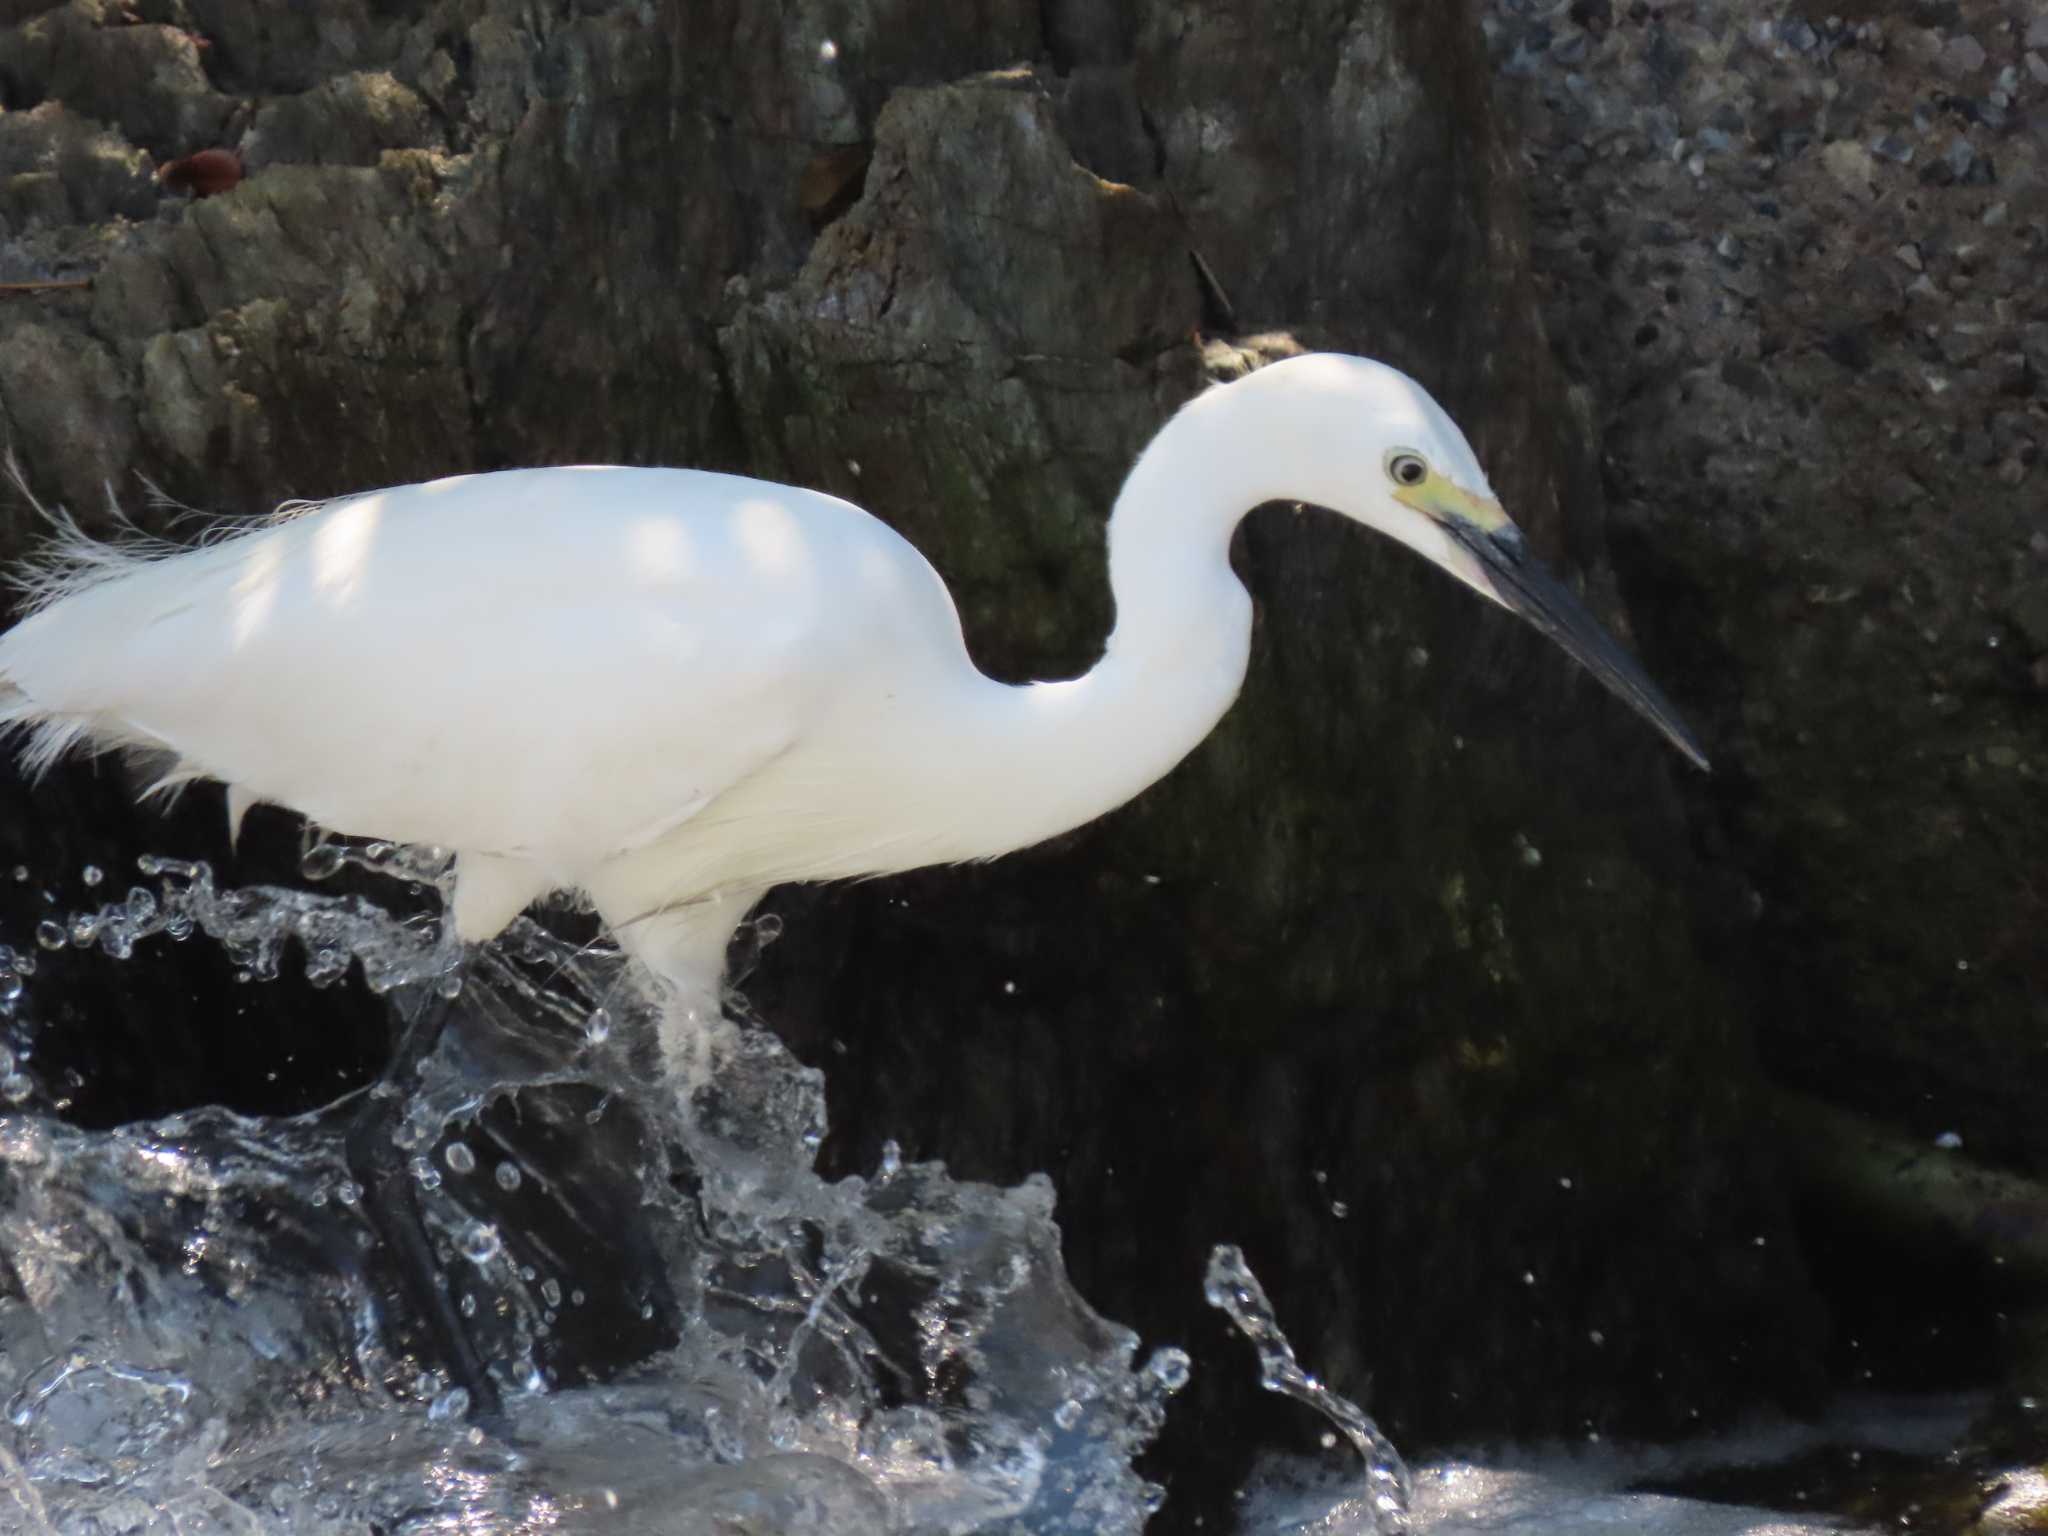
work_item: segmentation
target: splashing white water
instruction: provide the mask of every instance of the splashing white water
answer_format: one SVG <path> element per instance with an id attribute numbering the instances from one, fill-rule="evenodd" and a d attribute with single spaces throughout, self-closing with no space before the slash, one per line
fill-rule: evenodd
<path id="1" fill-rule="evenodd" d="M 1239 1248 L 1220 1244 L 1211 1254 L 1205 1281 L 1205 1295 L 1210 1304 L 1225 1312 L 1254 1347 L 1259 1361 L 1261 1386 L 1292 1399 L 1325 1417 L 1357 1452 L 1362 1462 L 1363 1497 L 1357 1500 L 1364 1523 L 1353 1523 L 1361 1536 L 1405 1536 L 1412 1530 L 1409 1515 L 1412 1498 L 1410 1474 L 1398 1451 L 1361 1409 L 1303 1370 L 1280 1327 L 1272 1305 Z"/>
<path id="2" fill-rule="evenodd" d="M 1001 1189 L 951 1180 L 941 1165 L 892 1163 L 874 1177 L 826 1182 L 811 1167 L 826 1127 L 822 1083 L 765 1031 L 724 1018 L 699 1023 L 706 1073 L 686 1104 L 651 1103 L 644 1086 L 660 1008 L 618 961 L 521 922 L 470 964 L 444 1045 L 426 1065 L 398 1126 L 428 1227 L 480 1348 L 509 1389 L 505 1430 L 489 1437 L 462 1424 L 462 1396 L 399 1353 L 378 1256 L 341 1148 L 350 1108 L 266 1123 L 215 1110 L 94 1134 L 26 1113 L 0 1119 L 0 1392 L 7 1394 L 0 1509 L 37 1533 L 351 1533 L 606 1531 L 1135 1533 L 1162 1496 L 1131 1470 L 1188 1371 L 1178 1350 L 1136 1366 L 1137 1337 L 1091 1312 L 1065 1278 L 1047 1180 Z M 218 889 L 204 865 L 149 860 L 157 884 L 66 922 L 43 939 L 124 955 L 150 935 L 210 934 L 253 976 L 275 976 L 292 938 L 316 981 L 361 963 L 374 988 L 412 1002 L 448 985 L 454 959 L 433 920 L 396 921 L 366 901 L 304 892 Z M 576 1327 L 670 1344 L 613 1380 L 550 1389 L 561 1335 Z M 435 860 L 381 847 L 350 856 L 417 880 L 439 876 Z"/>

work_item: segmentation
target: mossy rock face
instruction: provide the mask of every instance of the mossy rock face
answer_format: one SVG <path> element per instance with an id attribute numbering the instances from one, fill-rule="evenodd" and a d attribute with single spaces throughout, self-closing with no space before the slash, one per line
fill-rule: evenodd
<path id="1" fill-rule="evenodd" d="M 231 193 L 113 230 L 23 229 L 0 252 L 61 275 L 106 252 L 91 294 L 0 307 L 0 410 L 33 485 L 95 516 L 100 482 L 144 470 L 179 499 L 225 510 L 514 462 L 655 461 L 769 474 L 853 496 L 912 536 L 953 584 L 976 655 L 1004 678 L 1069 674 L 1093 660 L 1109 622 L 1100 529 L 1127 465 L 1171 409 L 1243 357 L 1205 341 L 1226 318 L 1407 367 L 1460 416 L 1524 527 L 1614 621 L 1587 413 L 1558 379 L 1530 291 L 1518 171 L 1493 130 L 1479 35 L 1435 0 L 1323 0 L 1281 27 L 1253 0 L 1133 6 L 1126 29 L 1058 25 L 1045 57 L 1035 7 L 949 7 L 911 28 L 893 5 L 796 5 L 766 34 L 749 5 L 585 7 L 541 30 L 488 0 L 457 22 L 379 12 L 322 37 L 317 79 L 248 12 L 220 11 L 216 91 L 278 128 L 272 146 L 316 141 L 331 109 L 339 163 L 260 165 Z M 999 864 L 773 898 L 792 926 L 749 984 L 765 1014 L 832 1077 L 836 1167 L 871 1168 L 884 1137 L 976 1177 L 1054 1173 L 1071 1264 L 1092 1302 L 1206 1361 L 1177 1437 L 1244 1423 L 1248 1368 L 1198 1294 L 1208 1246 L 1243 1243 L 1308 1361 L 1410 1435 L 1655 1427 L 1805 1386 L 1819 1335 L 1772 1169 L 1751 1130 L 1742 1006 L 1701 957 L 1690 846 L 1668 750 L 1530 631 L 1338 519 L 1272 507 L 1250 519 L 1235 555 L 1260 608 L 1252 671 L 1240 707 L 1172 779 L 1105 823 Z M 7 855 L 32 863 L 164 848 L 223 857 L 199 792 L 173 828 L 119 808 L 118 785 L 81 769 L 46 791 L 9 790 Z M 121 1008 L 79 1005 L 68 1026 L 130 1019 L 112 1048 L 63 1047 L 82 1115 L 162 1110 L 147 1072 L 103 1076 L 101 1056 L 191 1055 L 208 1006 L 153 1032 Z M 266 1033 L 248 1026 L 239 1102 L 277 1106 L 325 1094 L 256 1088 Z M 366 74 L 431 107 L 362 117 Z M 1130 184 L 1076 162 L 1071 131 L 1104 167 L 1154 169 Z M 1235 1449 L 1187 1475 L 1225 1485 Z"/>

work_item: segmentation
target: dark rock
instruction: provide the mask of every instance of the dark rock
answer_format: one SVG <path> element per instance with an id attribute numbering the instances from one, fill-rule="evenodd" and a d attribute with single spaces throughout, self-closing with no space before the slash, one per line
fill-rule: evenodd
<path id="1" fill-rule="evenodd" d="M 1643 54 L 1644 61 L 1652 76 L 1660 86 L 1668 90 L 1677 86 L 1691 67 L 1691 58 L 1687 50 L 1677 43 L 1665 28 L 1660 25 L 1652 27 L 1650 41 Z"/>
<path id="2" fill-rule="evenodd" d="M 1743 394 L 1760 397 L 1772 393 L 1768 376 L 1755 364 L 1739 359 L 1729 359 L 1722 364 L 1720 375 L 1722 381 Z"/>
<path id="3" fill-rule="evenodd" d="M 1077 160 L 1104 179 L 1141 186 L 1155 179 L 1160 169 L 1160 151 L 1147 130 L 1137 93 L 1134 67 L 1127 63 L 1108 66 L 1079 65 L 1060 84 L 1056 94 L 1059 128 Z"/>
<path id="4" fill-rule="evenodd" d="M 2035 581 L 2026 585 L 2012 597 L 2006 609 L 2006 617 L 2022 634 L 2034 652 L 2048 654 L 2048 586 Z"/>
<path id="5" fill-rule="evenodd" d="M 54 100 L 83 118 L 98 120 L 162 160 L 220 141 L 235 103 L 214 89 L 202 61 L 201 37 L 183 28 L 165 25 L 98 27 L 88 7 L 65 6 L 0 29 L 0 99 L 17 108 Z"/>
<path id="6" fill-rule="evenodd" d="M 1826 355 L 1844 367 L 1859 373 L 1871 366 L 1872 349 L 1866 336 L 1860 332 L 1848 331 L 1836 331 L 1828 334 L 1822 345 Z"/>
<path id="7" fill-rule="evenodd" d="M 28 110 L 0 113 L 0 206 L 7 225 L 18 234 L 31 223 L 89 225 L 116 218 L 137 220 L 149 217 L 159 200 L 145 153 L 97 123 L 80 116 L 53 99 Z"/>
<path id="8" fill-rule="evenodd" d="M 306 91 L 271 101 L 257 111 L 244 149 L 252 168 L 273 164 L 330 165 L 374 165 L 386 149 L 441 147 L 428 105 L 422 97 L 385 71 L 348 74 L 323 82 Z"/>
<path id="9" fill-rule="evenodd" d="M 34 486 L 97 517 L 102 483 L 145 471 L 181 499 L 228 511 L 494 464 L 617 460 L 729 467 L 852 494 L 913 536 L 950 578 L 975 655 L 1003 677 L 1057 675 L 1089 664 L 1107 628 L 1100 523 L 1135 452 L 1206 374 L 1292 343 L 1194 344 L 1220 294 L 1248 321 L 1406 366 L 1460 414 L 1534 542 L 1580 573 L 1610 616 L 1592 403 L 1561 379 L 1549 335 L 1629 338 L 1636 325 L 1540 325 L 1524 220 L 1528 175 L 1496 121 L 1479 33 L 1433 0 L 1320 4 L 1288 27 L 1260 0 L 1137 3 L 1124 26 L 1032 3 L 580 5 L 538 21 L 505 0 L 463 10 L 184 0 L 205 67 L 159 42 L 160 82 L 95 98 L 138 156 L 243 142 L 262 167 L 234 190 L 137 225 L 53 233 L 93 259 L 94 287 L 65 307 L 0 306 L 0 412 Z M 1303 1355 L 1340 1386 L 1373 1378 L 1397 1432 L 1575 1429 L 1586 1414 L 1647 1427 L 1806 1390 L 1819 1339 L 1783 1196 L 1747 1099 L 1746 1019 L 1691 913 L 1692 851 L 1663 749 L 1541 642 L 1408 559 L 1328 520 L 1253 518 L 1239 552 L 1263 608 L 1246 700 L 1182 772 L 1113 821 L 1003 864 L 775 898 L 798 921 L 750 985 L 764 1012 L 833 1077 L 832 1169 L 871 1168 L 884 1137 L 978 1177 L 1055 1174 L 1071 1263 L 1091 1301 L 1156 1337 L 1216 1343 L 1193 1277 L 1225 1221 L 1275 1293 Z M 251 1108 L 292 1108 L 336 1079 L 265 1086 L 282 1048 L 258 1027 L 205 1036 L 199 1007 L 157 1030 L 135 999 L 67 1019 L 78 1112 L 117 1118 L 216 1090 Z M 226 854 L 209 817 L 164 826 L 84 771 L 7 812 L 13 856 L 40 867 L 85 845 Z M 1171 1434 L 1233 1451 L 1187 1458 L 1174 1495 L 1222 1511 L 1251 1389 L 1236 1358 L 1202 1373 Z M 9 105 L 56 94 L 128 46 L 84 28 L 66 55 L 0 38 Z M 1726 295 L 1654 275 L 1688 344 Z M 1334 1222 L 1309 1173 L 1320 1168 L 1373 1221 Z M 1689 587 L 1677 580 L 1644 599 L 1688 635 Z M 1687 261 L 1694 214 L 1674 208 L 1658 262 Z M 233 1057 L 226 1087 L 151 1063 Z M 1717 697 L 1728 669 L 1695 661 L 1679 692 Z M 1667 82 L 1692 70 L 1690 47 L 1657 31 Z M 1605 1353 L 1582 1343 L 1594 1321 L 1640 1347 Z M 1026 1003 L 990 1001 L 1022 966 L 1033 979 Z M 215 981 L 172 955 L 181 997 Z M 1530 1266 L 1561 1279 L 1534 1299 L 1516 1278 Z M 1555 1169 L 1596 1170 L 1560 1200 Z"/>
<path id="10" fill-rule="evenodd" d="M 1055 67 L 1062 74 L 1084 68 L 1113 69 L 1131 63 L 1135 41 L 1134 8 L 1122 0 L 1049 0 L 1044 9 L 1045 42 Z"/>

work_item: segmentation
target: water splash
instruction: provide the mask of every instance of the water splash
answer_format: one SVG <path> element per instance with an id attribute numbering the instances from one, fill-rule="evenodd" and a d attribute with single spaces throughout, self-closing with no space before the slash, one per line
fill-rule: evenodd
<path id="1" fill-rule="evenodd" d="M 208 864 L 146 855 L 136 860 L 139 871 L 157 884 L 132 886 L 121 899 L 40 923 L 36 939 L 44 950 L 97 948 L 112 959 L 129 959 L 138 943 L 161 935 L 180 942 L 200 931 L 217 942 L 250 981 L 277 978 L 288 941 L 297 940 L 303 948 L 305 975 L 316 986 L 333 985 L 357 963 L 368 989 L 380 996 L 410 984 L 451 985 L 461 962 L 460 947 L 434 913 L 396 919 L 367 898 L 267 887 L 221 889 Z M 355 846 L 324 842 L 306 855 L 304 865 L 319 878 L 351 865 L 445 891 L 453 861 L 444 851 L 383 843 Z M 19 974 L 19 956 L 5 952 L 6 974 Z M 9 989 L 0 978 L 0 1000 Z"/>
<path id="2" fill-rule="evenodd" d="M 1302 1403 L 1328 1420 L 1357 1451 L 1363 1463 L 1367 1504 L 1374 1536 L 1405 1536 L 1411 1527 L 1412 1486 L 1408 1469 L 1395 1447 L 1362 1410 L 1301 1369 L 1293 1349 L 1280 1328 L 1273 1307 L 1239 1248 L 1220 1244 L 1212 1250 L 1205 1279 L 1205 1296 L 1210 1304 L 1225 1312 L 1256 1349 L 1262 1387 Z"/>
<path id="3" fill-rule="evenodd" d="M 1169 1349 L 1138 1365 L 1136 1336 L 1089 1310 L 1065 1276 L 1047 1180 L 1005 1189 L 953 1180 L 941 1165 L 891 1159 L 872 1177 L 825 1181 L 811 1166 L 827 1125 L 822 1080 L 763 1030 L 727 1017 L 697 1021 L 704 1072 L 684 1102 L 649 1093 L 658 1020 L 681 1003 L 651 993 L 615 954 L 573 945 L 524 920 L 467 965 L 443 1046 L 426 1064 L 397 1124 L 428 1230 L 474 1338 L 507 1392 L 507 1425 L 489 1437 L 463 1423 L 462 1393 L 411 1355 L 418 1324 L 400 1302 L 342 1152 L 353 1105 L 277 1122 L 207 1110 L 100 1133 L 26 1113 L 0 1115 L 0 1512 L 33 1532 L 391 1533 L 658 1530 L 1099 1536 L 1139 1530 L 1162 1496 L 1131 1469 L 1187 1376 L 1187 1357 Z M 405 1012 L 448 990 L 456 959 L 437 921 L 393 918 L 357 896 L 219 888 L 204 865 L 148 860 L 149 885 L 61 923 L 61 942 L 124 956 L 146 938 L 210 935 L 253 977 L 276 975 L 295 939 L 311 976 L 333 980 L 354 964 Z M 433 855 L 323 845 L 308 856 L 318 874 L 361 860 L 424 885 L 446 874 Z"/>

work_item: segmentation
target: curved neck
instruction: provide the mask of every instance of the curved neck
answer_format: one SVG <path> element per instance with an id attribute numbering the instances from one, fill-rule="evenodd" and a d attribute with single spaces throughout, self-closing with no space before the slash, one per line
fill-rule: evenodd
<path id="1" fill-rule="evenodd" d="M 1074 828 L 1128 801 L 1167 773 L 1206 737 L 1237 696 L 1249 658 L 1252 604 L 1228 563 L 1232 532 L 1248 510 L 1269 497 L 1247 468 L 1260 460 L 1230 429 L 1229 413 L 1211 408 L 1212 395 L 1182 410 L 1157 436 L 1133 469 L 1115 503 L 1107 530 L 1115 623 L 1101 661 L 1081 678 L 1002 689 L 1002 724 L 987 743 L 999 756 L 985 782 L 1032 785 L 1029 804 L 989 806 L 977 840 L 1015 849 Z"/>

